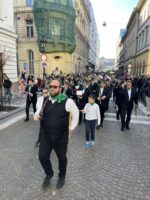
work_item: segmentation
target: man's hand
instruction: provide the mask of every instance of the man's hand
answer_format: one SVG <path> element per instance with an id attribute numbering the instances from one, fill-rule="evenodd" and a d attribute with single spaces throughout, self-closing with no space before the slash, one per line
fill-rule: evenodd
<path id="1" fill-rule="evenodd" d="M 33 94 L 31 93 L 28 94 L 32 97 L 33 97 Z"/>
<path id="2" fill-rule="evenodd" d="M 101 98 L 102 100 L 106 99 L 106 96 L 102 96 Z"/>
<path id="3" fill-rule="evenodd" d="M 100 128 L 100 124 L 98 124 L 96 128 L 96 130 L 99 130 Z"/>
<path id="4" fill-rule="evenodd" d="M 38 121 L 40 118 L 40 116 L 36 114 L 33 116 L 34 121 Z"/>

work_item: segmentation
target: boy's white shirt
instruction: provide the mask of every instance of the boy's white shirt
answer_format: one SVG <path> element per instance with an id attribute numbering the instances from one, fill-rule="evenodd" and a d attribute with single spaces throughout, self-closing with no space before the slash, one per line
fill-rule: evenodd
<path id="1" fill-rule="evenodd" d="M 85 114 L 86 112 L 85 119 L 90 120 L 98 120 L 98 125 L 100 125 L 100 110 L 98 104 L 94 103 L 94 105 L 92 105 L 89 103 L 88 102 L 85 106 L 84 110 Z"/>

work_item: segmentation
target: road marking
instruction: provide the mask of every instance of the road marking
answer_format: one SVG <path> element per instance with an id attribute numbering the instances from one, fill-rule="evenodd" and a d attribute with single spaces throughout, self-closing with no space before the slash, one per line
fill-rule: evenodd
<path id="1" fill-rule="evenodd" d="M 140 102 L 139 105 L 138 105 L 140 109 L 144 112 L 145 115 L 147 115 L 146 107 L 142 104 Z"/>
<path id="2" fill-rule="evenodd" d="M 8 121 L 0 125 L 0 131 L 15 123 L 20 120 L 24 118 L 25 118 L 26 114 L 24 113 L 20 114 L 20 115 L 15 117 L 12 119 L 11 119 Z"/>
<path id="3" fill-rule="evenodd" d="M 138 120 L 131 119 L 130 123 L 135 124 L 139 124 L 150 125 L 150 121 L 146 121 Z M 107 121 L 111 121 L 114 122 L 118 121 L 119 123 L 119 121 L 114 118 L 110 117 L 107 117 L 103 120 Z M 122 122 L 120 122 L 120 123 L 121 123 Z"/>
<path id="4" fill-rule="evenodd" d="M 150 117 L 140 115 L 136 115 L 132 114 L 131 117 L 132 118 L 139 119 L 143 119 L 150 120 Z M 105 115 L 108 116 L 116 117 L 116 115 L 117 114 L 113 113 L 106 112 Z"/>

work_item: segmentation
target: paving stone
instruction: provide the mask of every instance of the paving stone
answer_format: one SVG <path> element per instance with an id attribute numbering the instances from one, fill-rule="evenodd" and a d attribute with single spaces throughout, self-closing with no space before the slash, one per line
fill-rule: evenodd
<path id="1" fill-rule="evenodd" d="M 113 122 L 105 121 L 103 128 L 96 132 L 96 144 L 94 148 L 88 149 L 84 149 L 85 137 L 85 129 L 84 125 L 77 127 L 77 128 L 69 142 L 68 155 L 68 167 L 66 180 L 66 184 L 62 190 L 56 190 L 56 186 L 58 170 L 58 162 L 55 153 L 53 152 L 51 157 L 55 175 L 51 183 L 51 187 L 44 191 L 40 188 L 45 175 L 40 165 L 38 158 L 38 149 L 34 148 L 34 144 L 38 136 L 39 123 L 31 121 L 28 122 L 20 121 L 0 132 L 0 156 L 1 160 L 0 165 L 0 199 L 5 200 L 65 200 L 138 200 L 150 200 L 150 131 L 149 125 L 135 124 L 131 124 L 131 131 L 120 132 L 120 122 Z"/>

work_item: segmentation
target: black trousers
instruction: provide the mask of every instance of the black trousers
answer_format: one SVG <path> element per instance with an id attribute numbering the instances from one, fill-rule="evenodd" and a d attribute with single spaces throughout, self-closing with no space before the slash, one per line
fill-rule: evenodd
<path id="1" fill-rule="evenodd" d="M 33 102 L 29 100 L 27 100 L 26 103 L 26 117 L 29 118 L 29 112 L 30 106 L 32 103 L 34 114 L 36 111 L 36 101 Z"/>
<path id="2" fill-rule="evenodd" d="M 82 122 L 83 114 L 82 112 L 79 112 L 79 124 L 83 123 Z"/>
<path id="3" fill-rule="evenodd" d="M 124 130 L 125 127 L 129 127 L 129 124 L 131 119 L 132 109 L 128 108 L 129 109 L 121 109 L 121 125 Z"/>
<path id="4" fill-rule="evenodd" d="M 52 150 L 54 150 L 57 156 L 59 163 L 59 177 L 64 177 L 66 176 L 67 162 L 67 155 L 66 157 L 67 152 L 68 138 L 67 136 L 62 136 L 56 139 L 50 139 L 50 138 L 43 135 L 42 135 L 40 140 L 39 155 L 39 159 L 42 166 L 46 174 L 52 176 L 54 173 L 52 167 L 51 160 L 50 162 L 50 157 Z"/>
<path id="5" fill-rule="evenodd" d="M 89 142 L 90 140 L 93 141 L 95 140 L 95 132 L 96 120 L 87 120 L 85 121 L 86 127 L 86 141 Z"/>
<path id="6" fill-rule="evenodd" d="M 43 128 L 42 120 L 40 120 L 40 124 L 39 135 L 37 142 L 38 143 L 40 143 L 40 141 L 43 131 L 44 131 Z"/>
<path id="7" fill-rule="evenodd" d="M 121 105 L 117 104 L 117 109 L 118 109 L 116 113 L 116 116 L 119 120 L 119 116 L 121 115 Z"/>
<path id="8" fill-rule="evenodd" d="M 101 125 L 103 125 L 104 117 L 104 115 L 106 110 L 100 103 L 100 111 L 101 121 Z"/>

